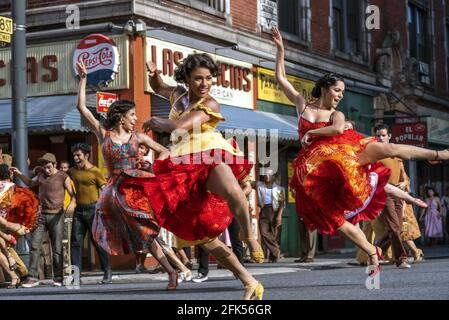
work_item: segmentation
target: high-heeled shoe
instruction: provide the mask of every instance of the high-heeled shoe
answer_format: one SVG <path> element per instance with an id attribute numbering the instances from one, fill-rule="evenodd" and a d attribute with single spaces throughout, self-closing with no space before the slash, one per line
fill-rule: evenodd
<path id="1" fill-rule="evenodd" d="M 178 283 L 178 273 L 177 271 L 173 271 L 173 272 L 168 273 L 169 278 L 169 282 L 167 286 L 166 290 L 176 290 Z"/>
<path id="2" fill-rule="evenodd" d="M 178 283 L 179 283 L 183 281 L 191 281 L 192 279 L 192 274 L 190 270 L 187 270 L 189 271 L 181 272 L 180 271 L 179 276 Z"/>
<path id="3" fill-rule="evenodd" d="M 257 263 L 263 263 L 265 259 L 264 254 L 262 248 L 261 248 L 258 250 L 251 251 L 251 246 L 247 245 L 250 247 L 250 253 L 251 259 Z M 241 240 L 247 242 L 249 241 L 256 240 L 252 237 L 248 237 L 250 238 L 244 238 Z"/>
<path id="4" fill-rule="evenodd" d="M 20 277 L 17 277 L 12 279 L 10 284 L 5 288 L 7 289 L 15 289 L 20 287 L 21 282 Z"/>
<path id="5" fill-rule="evenodd" d="M 414 258 L 413 262 L 414 264 L 418 262 L 423 260 L 424 255 L 422 250 L 421 249 L 417 249 L 417 251 L 414 255 Z"/>
<path id="6" fill-rule="evenodd" d="M 261 282 L 256 282 L 258 283 L 254 286 L 255 285 L 246 285 L 245 288 L 245 293 L 242 299 L 243 300 L 262 300 L 263 298 L 264 288 Z"/>
<path id="7" fill-rule="evenodd" d="M 378 260 L 378 264 L 377 265 L 373 265 L 369 264 L 368 267 L 369 268 L 371 269 L 368 274 L 370 277 L 374 277 L 376 274 L 380 273 L 380 265 L 379 261 L 382 260 L 384 260 L 384 258 L 382 254 L 382 250 L 379 247 L 375 246 L 376 252 L 372 254 L 368 255 L 368 257 L 371 257 L 377 255 Z"/>

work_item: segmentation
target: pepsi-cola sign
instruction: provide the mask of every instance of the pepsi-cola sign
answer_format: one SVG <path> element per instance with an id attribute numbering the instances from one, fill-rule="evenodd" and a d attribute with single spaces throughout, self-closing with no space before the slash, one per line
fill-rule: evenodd
<path id="1" fill-rule="evenodd" d="M 86 67 L 87 73 L 87 84 L 96 86 L 101 85 L 106 85 L 114 79 L 115 75 L 118 71 L 119 61 L 119 55 L 117 47 L 113 40 L 106 36 L 101 34 L 91 34 L 82 39 L 75 49 L 73 59 L 73 68 L 77 76 L 76 63 L 82 61 Z"/>

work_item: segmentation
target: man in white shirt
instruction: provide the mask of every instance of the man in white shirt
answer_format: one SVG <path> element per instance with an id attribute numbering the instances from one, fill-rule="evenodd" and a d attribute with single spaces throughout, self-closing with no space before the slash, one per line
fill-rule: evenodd
<path id="1" fill-rule="evenodd" d="M 272 170 L 266 170 L 266 174 L 264 177 L 264 181 L 258 181 L 257 184 L 258 204 L 261 209 L 259 217 L 259 224 L 261 239 L 261 244 L 264 252 L 269 251 L 269 262 L 277 262 L 281 255 L 280 247 L 277 241 L 277 231 L 281 225 L 282 221 L 282 215 L 285 205 L 285 189 L 275 182 L 274 176 Z"/>

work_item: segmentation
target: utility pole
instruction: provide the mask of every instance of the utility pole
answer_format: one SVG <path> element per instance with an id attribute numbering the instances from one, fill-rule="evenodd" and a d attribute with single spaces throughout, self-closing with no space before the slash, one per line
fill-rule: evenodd
<path id="1" fill-rule="evenodd" d="M 14 29 L 12 45 L 11 58 L 12 66 L 11 70 L 12 76 L 12 148 L 15 165 L 21 170 L 24 175 L 28 176 L 28 141 L 27 118 L 27 113 L 26 100 L 27 96 L 26 69 L 26 0 L 11 0 L 12 10 L 12 16 L 14 24 Z"/>

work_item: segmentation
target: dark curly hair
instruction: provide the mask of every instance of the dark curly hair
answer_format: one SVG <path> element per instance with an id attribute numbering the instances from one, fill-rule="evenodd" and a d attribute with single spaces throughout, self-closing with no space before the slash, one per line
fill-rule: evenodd
<path id="1" fill-rule="evenodd" d="M 322 88 L 323 89 L 329 89 L 329 87 L 333 86 L 339 81 L 345 82 L 344 81 L 344 79 L 340 76 L 334 73 L 328 73 L 321 78 L 316 82 L 311 94 L 312 96 L 313 97 L 317 99 L 321 97 Z"/>
<path id="2" fill-rule="evenodd" d="M 135 108 L 135 106 L 134 102 L 127 100 L 117 100 L 111 104 L 108 110 L 106 115 L 106 119 L 104 120 L 103 125 L 105 129 L 109 130 L 113 129 L 120 120 L 122 115 L 123 115 L 130 110 L 134 108 Z"/>
<path id="3" fill-rule="evenodd" d="M 197 53 L 188 55 L 176 69 L 174 73 L 174 78 L 177 82 L 182 83 L 187 83 L 187 77 L 189 77 L 192 71 L 199 67 L 201 67 L 209 69 L 213 77 L 219 76 L 219 65 L 213 60 L 211 56 L 205 53 Z"/>
<path id="4" fill-rule="evenodd" d="M 81 151 L 84 155 L 89 154 L 90 156 L 91 152 L 91 147 L 89 144 L 85 143 L 77 143 L 71 147 L 71 152 L 72 154 L 77 151 Z"/>
<path id="5" fill-rule="evenodd" d="M 7 180 L 11 178 L 11 172 L 9 170 L 9 166 L 6 164 L 0 164 L 0 180 Z"/>

